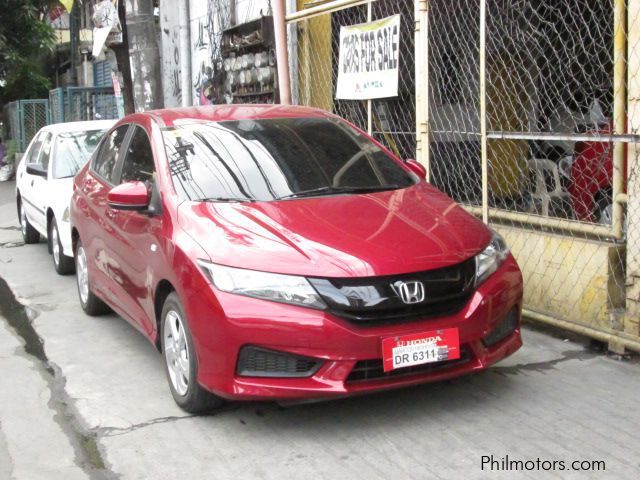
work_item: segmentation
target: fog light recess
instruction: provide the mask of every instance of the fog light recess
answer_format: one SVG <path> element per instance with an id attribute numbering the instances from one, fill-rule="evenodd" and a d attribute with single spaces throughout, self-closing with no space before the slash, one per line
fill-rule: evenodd
<path id="1" fill-rule="evenodd" d="M 483 344 L 488 347 L 495 345 L 513 333 L 516 329 L 518 325 L 518 310 L 515 306 L 506 316 L 492 331 L 483 338 Z"/>
<path id="2" fill-rule="evenodd" d="M 309 377 L 315 374 L 322 364 L 322 360 L 253 346 L 245 346 L 240 351 L 237 367 L 237 376 L 296 378 Z"/>

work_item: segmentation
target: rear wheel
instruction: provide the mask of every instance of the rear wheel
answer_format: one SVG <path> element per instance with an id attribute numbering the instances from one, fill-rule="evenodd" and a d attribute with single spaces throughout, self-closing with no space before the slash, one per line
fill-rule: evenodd
<path id="1" fill-rule="evenodd" d="M 29 223 L 26 213 L 23 201 L 20 198 L 19 203 L 20 221 L 22 234 L 25 244 L 33 244 L 38 243 L 40 239 L 40 235 L 38 231 Z"/>
<path id="2" fill-rule="evenodd" d="M 63 252 L 56 220 L 52 218 L 49 228 L 49 238 L 54 265 L 56 272 L 61 275 L 66 275 L 72 273 L 75 267 L 74 260 L 72 257 L 66 256 Z"/>
<path id="3" fill-rule="evenodd" d="M 198 366 L 190 330 L 181 303 L 174 291 L 165 300 L 161 316 L 161 335 L 162 349 L 168 381 L 172 395 L 176 403 L 184 410 L 190 413 L 199 413 L 214 409 L 222 405 L 223 400 L 204 389 L 197 382 L 197 376 Z"/>
<path id="4" fill-rule="evenodd" d="M 77 284 L 80 302 L 82 309 L 89 315 L 94 316 L 106 313 L 110 311 L 108 306 L 92 292 L 86 253 L 84 248 L 80 240 L 78 240 L 75 258 L 76 262 Z"/>

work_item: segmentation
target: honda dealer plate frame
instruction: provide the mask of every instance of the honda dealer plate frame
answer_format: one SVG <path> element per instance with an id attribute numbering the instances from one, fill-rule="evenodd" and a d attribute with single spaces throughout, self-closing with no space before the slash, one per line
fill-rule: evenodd
<path id="1" fill-rule="evenodd" d="M 382 339 L 383 368 L 385 372 L 391 371 L 396 369 L 429 363 L 460 359 L 460 345 L 458 328 L 443 329 L 407 335 L 386 338 Z"/>

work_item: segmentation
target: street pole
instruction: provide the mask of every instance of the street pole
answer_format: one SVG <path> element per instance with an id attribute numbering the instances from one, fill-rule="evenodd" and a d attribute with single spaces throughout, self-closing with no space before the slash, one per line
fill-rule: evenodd
<path id="1" fill-rule="evenodd" d="M 284 0 L 275 0 L 273 3 L 273 13 L 274 31 L 277 62 L 278 84 L 280 103 L 286 105 L 291 104 L 291 95 L 289 69 L 288 56 L 288 50 L 286 34 L 286 12 Z"/>
<path id="2" fill-rule="evenodd" d="M 75 3 L 69 13 L 70 39 L 70 53 L 71 75 L 71 84 L 75 86 L 79 86 L 78 82 L 77 61 L 77 51 L 79 43 L 79 24 L 77 16 L 77 13 L 80 8 L 80 4 Z"/>
<path id="3" fill-rule="evenodd" d="M 118 15 L 120 19 L 122 30 L 122 44 L 118 45 L 114 45 L 111 47 L 116 57 L 116 61 L 118 66 L 118 70 L 122 76 L 122 83 L 121 88 L 123 99 L 125 115 L 131 114 L 135 112 L 135 106 L 133 92 L 133 88 L 130 64 L 128 36 L 126 18 L 125 0 L 118 0 Z"/>
<path id="4" fill-rule="evenodd" d="M 161 79 L 160 57 L 156 34 L 153 0 L 127 0 L 126 9 L 126 20 L 129 49 L 128 51 L 130 59 L 134 100 L 136 111 L 144 111 L 163 107 Z"/>
<path id="5" fill-rule="evenodd" d="M 487 0 L 481 0 L 480 5 L 480 40 L 479 55 L 480 59 L 479 72 L 480 76 L 479 80 L 480 110 L 480 129 L 481 151 L 481 176 L 482 198 L 482 220 L 487 225 L 489 221 L 488 177 L 488 156 L 487 133 L 486 83 L 486 14 Z"/>
<path id="6" fill-rule="evenodd" d="M 180 78 L 181 100 L 181 106 L 185 107 L 193 105 L 192 94 L 192 77 L 191 54 L 189 0 L 178 0 L 179 39 Z"/>

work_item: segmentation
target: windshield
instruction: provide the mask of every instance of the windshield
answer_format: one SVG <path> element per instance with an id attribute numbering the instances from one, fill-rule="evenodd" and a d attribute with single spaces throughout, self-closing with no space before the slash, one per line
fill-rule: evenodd
<path id="1" fill-rule="evenodd" d="M 53 173 L 53 178 L 62 178 L 74 176 L 78 171 L 89 159 L 99 142 L 105 130 L 92 130 L 85 131 L 62 133 L 57 136 L 55 154 L 54 158 Z"/>
<path id="2" fill-rule="evenodd" d="M 165 129 L 163 133 L 173 181 L 177 192 L 191 200 L 238 201 L 266 201 L 287 198 L 329 195 L 341 193 L 357 193 L 404 188 L 415 183 L 415 178 L 386 154 L 375 144 L 344 122 L 337 119 L 317 118 L 282 118 L 278 119 L 247 120 L 187 124 Z"/>

